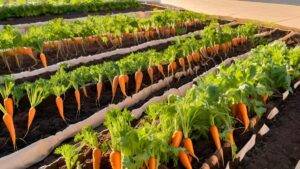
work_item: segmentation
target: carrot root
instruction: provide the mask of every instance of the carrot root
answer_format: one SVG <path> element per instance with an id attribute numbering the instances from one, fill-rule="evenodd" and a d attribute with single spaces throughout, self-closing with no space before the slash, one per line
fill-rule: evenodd
<path id="1" fill-rule="evenodd" d="M 14 110 L 14 106 L 12 98 L 5 98 L 4 101 L 4 105 L 7 112 L 9 114 L 13 117 Z"/>
<path id="2" fill-rule="evenodd" d="M 112 169 L 121 169 L 121 153 L 118 151 L 112 151 L 110 154 L 110 161 Z"/>
<path id="3" fill-rule="evenodd" d="M 172 146 L 177 148 L 177 146 L 178 148 L 182 140 L 183 136 L 183 134 L 181 130 L 178 130 L 174 132 L 172 136 L 171 143 Z"/>
<path id="4" fill-rule="evenodd" d="M 101 150 L 98 148 L 94 148 L 93 151 L 92 155 L 93 161 L 93 169 L 100 169 L 102 154 Z"/>
<path id="5" fill-rule="evenodd" d="M 6 112 L 3 116 L 3 120 L 9 132 L 13 145 L 14 149 L 16 149 L 16 134 L 14 124 L 13 119 L 11 115 L 7 113 Z"/>

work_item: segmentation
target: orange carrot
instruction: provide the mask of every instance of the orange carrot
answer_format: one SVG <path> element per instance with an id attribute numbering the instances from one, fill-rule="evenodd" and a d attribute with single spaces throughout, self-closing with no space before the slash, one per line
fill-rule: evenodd
<path id="1" fill-rule="evenodd" d="M 137 93 L 140 89 L 142 84 L 143 78 L 143 74 L 141 70 L 139 68 L 139 70 L 135 72 L 135 92 Z"/>
<path id="2" fill-rule="evenodd" d="M 88 97 L 88 94 L 85 86 L 83 86 L 82 89 L 85 97 Z"/>
<path id="3" fill-rule="evenodd" d="M 75 93 L 75 97 L 77 105 L 77 111 L 79 112 L 81 108 L 81 100 L 80 91 L 77 89 L 76 88 L 74 95 Z"/>
<path id="4" fill-rule="evenodd" d="M 192 140 L 189 138 L 185 138 L 183 141 L 183 145 L 186 150 L 187 150 L 190 155 L 198 160 L 198 159 L 195 154 L 194 151 Z M 192 159 L 189 155 L 190 162 Z"/>
<path id="5" fill-rule="evenodd" d="M 153 76 L 154 72 L 153 68 L 150 66 L 149 66 L 147 70 L 149 77 L 151 81 L 151 84 L 153 84 L 154 78 Z"/>
<path id="6" fill-rule="evenodd" d="M 36 112 L 36 111 L 35 107 L 31 107 L 29 110 L 28 115 L 28 119 L 27 130 L 29 131 L 31 125 L 34 119 Z"/>
<path id="7" fill-rule="evenodd" d="M 97 90 L 97 100 L 96 98 L 97 102 L 99 102 L 102 90 L 103 86 L 103 83 L 102 82 L 98 82 L 96 86 Z"/>
<path id="8" fill-rule="evenodd" d="M 199 62 L 200 60 L 200 53 L 198 52 L 193 52 L 192 57 L 194 62 Z"/>
<path id="9" fill-rule="evenodd" d="M 44 67 L 47 67 L 47 59 L 44 53 L 41 53 L 40 55 L 40 59 Z"/>
<path id="10" fill-rule="evenodd" d="M 93 151 L 92 155 L 93 161 L 93 169 L 100 169 L 102 154 L 101 150 L 98 148 L 94 148 Z"/>
<path id="11" fill-rule="evenodd" d="M 4 101 L 4 105 L 7 112 L 9 114 L 13 117 L 14 110 L 14 106 L 13 101 L 11 98 L 5 98 Z"/>
<path id="12" fill-rule="evenodd" d="M 163 76 L 164 78 L 165 76 L 163 66 L 160 64 L 157 65 L 158 70 Z"/>
<path id="13" fill-rule="evenodd" d="M 155 158 L 151 156 L 148 161 L 148 169 L 156 169 L 157 163 Z"/>
<path id="14" fill-rule="evenodd" d="M 177 64 L 176 61 L 171 62 L 168 66 L 168 76 L 171 71 L 173 75 L 174 73 L 175 72 L 177 68 Z"/>
<path id="15" fill-rule="evenodd" d="M 112 169 L 121 169 L 121 153 L 118 151 L 112 151 L 110 154 L 110 161 Z"/>
<path id="16" fill-rule="evenodd" d="M 180 66 L 184 69 L 182 70 L 185 71 L 185 62 L 184 58 L 179 58 L 179 62 Z"/>
<path id="17" fill-rule="evenodd" d="M 60 96 L 57 96 L 56 99 L 56 105 L 58 109 L 58 111 L 62 119 L 65 121 L 64 111 L 64 107 L 63 100 Z"/>
<path id="18" fill-rule="evenodd" d="M 128 75 L 120 75 L 119 77 L 119 81 L 118 79 L 120 87 L 122 92 L 124 96 L 127 96 L 126 91 L 126 84 L 128 80 L 127 77 L 128 79 Z"/>
<path id="19" fill-rule="evenodd" d="M 221 143 L 219 133 L 217 126 L 213 125 L 210 127 L 210 132 L 213 140 L 217 149 L 217 150 L 221 149 Z"/>
<path id="20" fill-rule="evenodd" d="M 113 101 L 116 94 L 119 82 L 119 77 L 117 76 L 115 76 L 112 82 L 112 101 Z"/>
<path id="21" fill-rule="evenodd" d="M 248 129 L 250 121 L 248 115 L 247 108 L 245 104 L 240 102 L 240 103 L 237 104 L 238 112 L 240 115 L 240 116 L 245 128 L 245 131 Z"/>
<path id="22" fill-rule="evenodd" d="M 3 116 L 3 120 L 9 132 L 14 148 L 15 150 L 16 148 L 16 136 L 14 124 L 13 119 L 11 115 L 7 113 L 6 112 Z"/>
<path id="23" fill-rule="evenodd" d="M 179 155 L 179 159 L 182 165 L 187 169 L 192 169 L 192 167 L 189 159 L 187 154 L 183 151 L 180 151 L 178 157 Z"/>
<path id="24" fill-rule="evenodd" d="M 172 146 L 177 148 L 177 146 L 178 148 L 182 140 L 183 136 L 183 134 L 181 130 L 178 130 L 174 132 L 172 136 L 171 143 Z"/>

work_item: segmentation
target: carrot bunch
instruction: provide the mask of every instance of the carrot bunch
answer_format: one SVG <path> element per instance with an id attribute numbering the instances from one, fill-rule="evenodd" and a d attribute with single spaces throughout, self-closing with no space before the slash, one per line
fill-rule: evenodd
<path id="1" fill-rule="evenodd" d="M 25 87 L 30 104 L 31 107 L 30 108 L 28 114 L 27 131 L 24 137 L 28 134 L 30 127 L 31 126 L 36 114 L 36 107 L 46 98 L 47 98 L 50 93 L 49 87 L 49 83 L 43 79 L 39 79 L 39 81 L 38 82 L 33 84 L 27 83 Z"/>

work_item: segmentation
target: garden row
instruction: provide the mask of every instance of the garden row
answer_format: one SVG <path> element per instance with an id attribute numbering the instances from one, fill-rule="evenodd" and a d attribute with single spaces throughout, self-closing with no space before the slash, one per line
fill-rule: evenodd
<path id="1" fill-rule="evenodd" d="M 17 85 L 9 76 L 4 77 L 5 82 L 1 87 L 1 94 L 4 102 L 4 106 L 11 118 L 14 119 L 16 128 L 22 135 L 29 131 L 31 125 L 33 124 L 35 115 L 45 117 L 36 122 L 33 132 L 39 127 L 45 127 L 49 135 L 50 126 L 59 122 L 67 121 L 64 110 L 68 108 L 68 112 L 73 112 L 78 111 L 78 117 L 83 103 L 93 107 L 105 100 L 105 104 L 109 104 L 116 94 L 119 87 L 124 96 L 138 92 L 142 87 L 142 83 L 150 85 L 156 80 L 172 74 L 179 70 L 190 72 L 192 66 L 200 64 L 204 67 L 209 66 L 207 62 L 212 62 L 214 65 L 221 61 L 219 57 L 221 53 L 226 55 L 244 44 L 249 44 L 254 34 L 257 30 L 256 26 L 249 24 L 243 25 L 236 28 L 225 27 L 220 28 L 218 24 L 212 24 L 203 30 L 201 39 L 191 38 L 181 39 L 177 42 L 161 52 L 157 52 L 153 50 L 132 54 L 122 59 L 115 62 L 105 62 L 100 64 L 87 67 L 83 66 L 69 72 L 64 71 L 64 66 L 54 75 L 47 79 L 39 79 L 32 83 L 28 82 Z M 50 120 L 56 115 L 48 113 L 58 111 L 62 120 Z M 26 141 L 33 142 L 41 138 L 41 133 L 38 135 Z M 0 135 L 6 139 L 9 133 L 4 130 L 2 130 Z M 16 141 L 16 133 L 10 131 L 14 145 Z M 42 104 L 38 110 L 42 109 L 41 114 L 35 110 L 40 104 L 48 100 L 46 104 Z M 92 91 L 87 92 L 86 86 L 93 86 Z M 61 124 L 55 127 L 55 132 L 61 129 Z M 74 112 L 69 118 L 75 119 Z M 103 93 L 110 93 L 103 98 Z M 12 150 L 7 145 L 5 149 Z M 13 112 L 17 106 L 17 113 Z M 81 101 L 87 99 L 88 103 Z M 20 113 L 28 111 L 28 114 Z M 80 114 L 80 116 L 86 116 L 86 114 Z M 100 109 L 96 107 L 93 111 Z M 65 94 L 65 100 L 62 99 Z M 63 105 L 67 102 L 67 106 Z M 85 97 L 81 96 L 83 93 Z"/>
<path id="2" fill-rule="evenodd" d="M 2 1 L 0 3 L 0 9 L 1 13 L 0 16 L 0 20 L 6 20 L 12 18 L 16 18 L 33 17 L 45 15 L 58 15 L 72 13 L 78 13 L 105 12 L 118 11 L 138 8 L 142 5 L 138 1 L 134 0 L 93 0 L 92 1 L 88 0 L 75 1 L 73 0 L 60 0 L 56 1 L 46 0 L 30 0 L 22 1 L 9 1 L 8 2 Z"/>
<path id="3" fill-rule="evenodd" d="M 148 41 L 182 34 L 201 29 L 214 20 L 205 15 L 184 11 L 165 10 L 153 12 L 150 16 L 143 18 L 122 14 L 111 16 L 91 16 L 83 20 L 70 21 L 66 21 L 62 19 L 55 19 L 44 25 L 28 27 L 26 31 L 22 32 L 11 26 L 5 26 L 0 32 L 0 45 L 2 61 L 0 63 L 4 70 L 2 74 L 6 74 L 12 71 L 15 72 L 39 68 L 43 65 L 45 67 L 57 63 L 57 62 L 91 54 L 99 53 L 117 48 L 130 46 Z"/>
<path id="4" fill-rule="evenodd" d="M 150 104 L 145 111 L 145 115 L 140 121 L 133 121 L 134 118 L 128 110 L 113 109 L 106 114 L 104 125 L 109 129 L 109 135 L 101 136 L 101 144 L 98 138 L 98 134 L 90 128 L 86 128 L 82 132 L 75 136 L 75 141 L 81 143 L 79 147 L 67 144 L 60 147 L 55 152 L 63 155 L 68 169 L 78 166 L 87 167 L 78 160 L 80 151 L 88 147 L 93 149 L 92 154 L 92 160 L 94 168 L 99 168 L 102 156 L 105 163 L 102 168 L 111 168 L 115 169 L 124 168 L 141 168 L 145 167 L 153 169 L 162 166 L 171 167 L 176 166 L 179 158 L 181 167 L 190 169 L 196 167 L 201 154 L 195 154 L 197 147 L 192 144 L 209 138 L 217 150 L 221 150 L 221 142 L 227 142 L 231 145 L 233 158 L 237 150 L 235 143 L 235 138 L 233 132 L 242 124 L 245 132 L 249 131 L 250 123 L 250 118 L 256 117 L 261 118 L 266 111 L 266 104 L 272 96 L 281 95 L 280 91 L 291 90 L 291 83 L 300 78 L 300 47 L 288 49 L 284 43 L 278 42 L 264 46 L 260 46 L 252 51 L 250 55 L 247 59 L 237 61 L 230 66 L 220 66 L 218 73 L 210 73 L 200 78 L 195 86 L 188 90 L 185 96 L 170 95 L 166 101 L 157 103 Z M 91 164 L 88 160 L 84 162 Z M 110 165 L 107 162 L 109 157 Z"/>

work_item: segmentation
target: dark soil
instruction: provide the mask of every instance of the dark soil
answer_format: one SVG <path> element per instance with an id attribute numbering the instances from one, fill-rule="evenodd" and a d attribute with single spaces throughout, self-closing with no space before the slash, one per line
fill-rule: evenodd
<path id="1" fill-rule="evenodd" d="M 300 113 L 300 87 L 295 92 L 295 93 L 288 97 L 285 103 L 279 106 L 279 113 L 276 117 L 272 122 L 267 123 L 268 126 L 270 126 L 270 131 L 263 137 L 258 139 L 257 143 L 253 149 L 247 154 L 241 163 L 237 168 L 240 169 L 290 169 L 295 168 L 297 163 L 300 158 Z"/>
<path id="2" fill-rule="evenodd" d="M 58 131 L 63 130 L 66 126 L 59 117 L 56 111 L 56 107 L 46 105 L 54 105 L 54 98 L 52 98 L 52 102 L 47 104 L 47 103 L 41 105 L 42 109 L 47 110 L 49 113 L 52 108 L 52 116 L 47 115 L 43 117 L 37 117 L 38 120 L 34 122 L 37 127 L 36 131 L 32 131 L 28 137 L 32 138 L 30 137 L 35 133 L 39 134 L 35 137 L 31 137 L 34 139 L 30 141 L 41 139 L 45 137 L 45 133 L 47 133 L 47 136 L 54 134 Z M 140 102 L 129 108 L 129 110 L 139 107 L 153 97 L 161 95 L 167 90 L 171 88 L 177 88 L 189 82 L 194 78 L 200 74 L 206 71 L 222 61 L 221 58 L 224 60 L 228 56 L 233 57 L 244 53 L 250 50 L 253 47 L 248 44 L 239 47 L 231 52 L 226 56 L 223 54 L 220 55 L 220 57 L 215 57 L 215 63 L 209 60 L 208 65 L 204 66 L 199 70 L 197 75 L 195 74 L 192 76 L 183 77 L 179 79 L 175 79 L 168 87 L 162 89 L 157 92 L 153 93 L 146 99 Z M 86 103 L 85 101 L 83 104 L 83 111 L 86 113 L 81 113 L 80 118 L 82 120 L 91 115 L 99 109 L 95 106 L 94 101 L 95 96 L 94 96 L 92 91 L 88 92 L 91 96 L 90 102 Z M 74 122 L 80 121 L 78 120 L 74 120 L 74 116 L 76 108 L 74 104 L 75 102 L 72 91 L 71 93 L 67 93 L 66 98 L 71 98 L 67 100 L 65 104 L 68 104 L 68 102 L 72 102 L 73 104 L 69 103 L 69 110 L 65 110 L 67 112 L 67 117 Z M 102 103 L 103 107 L 110 103 L 110 97 L 111 99 L 110 91 L 111 89 L 106 84 L 106 88 Z M 49 159 L 54 160 L 53 155 L 49 155 L 44 161 L 40 162 L 37 166 L 46 165 L 44 164 L 49 164 Z M 202 153 L 210 154 L 214 149 L 198 151 L 202 154 L 198 157 L 203 160 L 205 156 Z M 40 131 L 42 126 L 38 126 L 37 122 L 38 123 L 42 124 L 47 123 L 46 127 L 48 132 L 44 131 Z M 155 69 L 155 81 L 159 81 L 158 80 L 163 77 Z M 53 125 L 53 121 L 56 121 L 56 123 L 60 123 L 62 125 L 54 126 L 53 131 L 49 131 L 49 127 L 51 129 Z M 149 86 L 149 81 L 148 76 L 144 76 L 146 82 L 145 86 Z M 6 150 L 6 154 L 1 152 L 0 157 L 11 152 L 11 150 L 3 148 Z M 209 144 L 200 143 L 199 147 L 205 148 Z M 122 97 L 119 90 L 118 101 L 122 101 Z M 133 78 L 131 76 L 129 84 L 134 84 Z M 132 93 L 134 85 L 133 87 L 129 87 L 129 93 Z M 96 91 L 93 85 L 89 90 L 92 88 L 93 91 Z M 26 119 L 23 120 L 22 124 L 26 123 Z M 54 118 L 57 120 L 49 120 L 49 118 L 54 119 Z M 19 131 L 19 133 L 23 131 Z"/>
<path id="3" fill-rule="evenodd" d="M 116 45 L 109 42 L 108 44 L 94 43 L 85 43 L 84 47 L 80 45 L 68 45 L 68 47 L 58 48 L 45 49 L 44 53 L 47 57 L 48 66 L 64 61 L 84 56 L 93 55 L 110 51 L 114 50 L 118 48 L 124 48 L 144 43 L 151 40 L 155 40 L 175 36 L 173 35 L 169 35 L 165 34 L 165 35 L 155 33 L 153 38 L 143 38 L 138 40 L 138 42 L 132 37 L 124 37 L 121 46 L 120 44 Z M 15 73 L 18 73 L 24 71 L 30 71 L 42 68 L 42 64 L 39 58 L 37 56 L 40 54 L 36 54 L 34 58 L 27 56 L 5 57 L 6 61 L 1 56 L 0 63 L 0 75 Z M 195 31 L 200 30 L 204 28 L 205 24 L 200 23 L 190 26 L 185 29 L 178 27 L 176 35 L 180 35 Z M 6 62 L 8 63 L 10 70 L 8 68 Z M 223 21 L 219 23 L 224 23 Z"/>
<path id="4" fill-rule="evenodd" d="M 10 18 L 6 20 L 2 20 L 0 21 L 0 25 L 5 25 L 9 24 L 11 25 L 22 24 L 26 24 L 40 22 L 48 21 L 56 18 L 60 18 L 69 19 L 83 17 L 90 15 L 103 15 L 121 13 L 135 12 L 142 11 L 151 11 L 155 9 L 163 9 L 163 8 L 155 6 L 145 4 L 141 4 L 141 7 L 137 8 L 131 8 L 124 10 L 103 11 L 98 12 L 88 13 L 77 12 L 60 15 L 47 15 L 30 17 L 18 18 Z"/>

